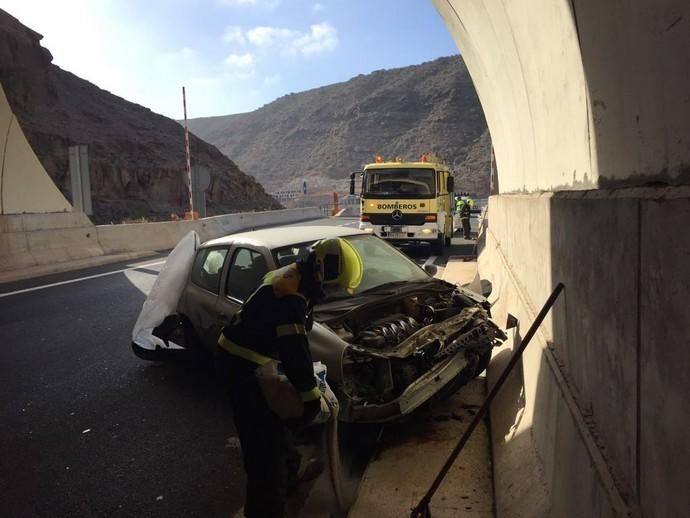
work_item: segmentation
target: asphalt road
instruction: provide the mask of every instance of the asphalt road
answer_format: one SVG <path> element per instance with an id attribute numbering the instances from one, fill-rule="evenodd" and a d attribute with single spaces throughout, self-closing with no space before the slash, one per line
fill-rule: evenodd
<path id="1" fill-rule="evenodd" d="M 0 285 L 0 377 L 3 381 L 3 395 L 0 404 L 0 496 L 2 515 L 15 517 L 168 516 L 227 517 L 242 507 L 244 475 L 228 398 L 210 371 L 181 362 L 160 364 L 147 363 L 135 357 L 130 350 L 132 326 L 163 262 L 164 256 Z M 450 254 L 464 253 L 473 247 L 470 243 L 455 240 Z M 423 249 L 410 252 L 420 264 L 429 260 Z M 340 224 L 356 227 L 356 220 L 338 220 Z M 445 258 L 432 258 L 442 268 Z M 333 224 L 333 220 L 321 220 L 315 224 Z"/>

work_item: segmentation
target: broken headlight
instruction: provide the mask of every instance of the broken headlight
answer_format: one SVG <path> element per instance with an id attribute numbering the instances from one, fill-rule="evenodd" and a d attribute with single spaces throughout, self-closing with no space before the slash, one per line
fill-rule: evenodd
<path id="1" fill-rule="evenodd" d="M 390 361 L 383 357 L 375 355 L 354 347 L 345 350 L 343 361 L 343 384 L 345 390 L 352 399 L 370 403 L 383 403 L 393 399 L 393 377 L 391 371 Z"/>

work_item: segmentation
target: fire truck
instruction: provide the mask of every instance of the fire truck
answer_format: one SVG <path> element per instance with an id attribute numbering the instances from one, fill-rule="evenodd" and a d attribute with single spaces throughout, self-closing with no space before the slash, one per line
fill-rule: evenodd
<path id="1" fill-rule="evenodd" d="M 378 155 L 375 162 L 364 166 L 363 171 L 350 174 L 350 194 L 355 194 L 357 177 L 361 177 L 360 196 L 360 221 L 359 228 L 400 245 L 426 243 L 430 245 L 434 254 L 441 255 L 445 246 L 449 245 L 453 234 L 454 184 L 453 173 L 448 166 L 427 154 L 423 154 L 417 162 L 407 162 L 397 158 L 388 162 Z"/>

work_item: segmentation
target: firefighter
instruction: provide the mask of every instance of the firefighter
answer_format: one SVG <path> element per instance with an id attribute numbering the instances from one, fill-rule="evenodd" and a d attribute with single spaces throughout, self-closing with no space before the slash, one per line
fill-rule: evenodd
<path id="1" fill-rule="evenodd" d="M 292 431 L 308 425 L 321 410 L 321 394 L 315 379 L 307 335 L 311 322 L 311 311 L 315 303 L 324 295 L 322 289 L 329 284 L 336 284 L 351 293 L 360 283 L 363 271 L 361 259 L 355 248 L 346 240 L 335 238 L 320 241 L 313 245 L 306 260 L 300 261 L 268 273 L 259 287 L 244 303 L 230 325 L 224 328 L 219 339 L 219 353 L 228 373 L 234 418 L 242 449 L 243 462 L 247 477 L 244 513 L 247 518 L 271 518 L 284 516 L 288 479 L 295 475 L 299 464 L 299 454 L 290 439 Z M 256 376 L 257 367 L 273 360 L 280 360 L 284 372 L 292 386 L 300 394 L 303 405 L 302 415 L 283 421 L 271 408 L 277 401 L 267 401 Z"/>
<path id="2" fill-rule="evenodd" d="M 469 193 L 463 193 L 456 203 L 456 211 L 459 215 L 463 230 L 463 237 L 467 240 L 471 239 L 470 219 L 472 207 L 474 205 L 474 201 L 469 197 Z"/>

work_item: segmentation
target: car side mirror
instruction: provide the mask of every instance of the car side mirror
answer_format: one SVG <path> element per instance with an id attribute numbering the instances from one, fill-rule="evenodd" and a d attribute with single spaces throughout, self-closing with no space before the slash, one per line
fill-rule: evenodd
<path id="1" fill-rule="evenodd" d="M 454 188 L 454 177 L 450 176 L 447 181 L 447 192 L 453 194 Z"/>
<path id="2" fill-rule="evenodd" d="M 518 326 L 519 321 L 516 317 L 509 313 L 508 312 L 507 319 L 505 328 L 506 330 L 510 329 L 515 328 Z"/>
<path id="3" fill-rule="evenodd" d="M 492 284 L 489 280 L 485 279 L 481 279 L 480 282 L 480 291 L 481 295 L 485 298 L 488 298 L 491 293 L 492 293 Z"/>
<path id="4" fill-rule="evenodd" d="M 435 276 L 438 271 L 438 270 L 437 266 L 431 263 L 425 263 L 423 267 L 424 270 L 431 276 Z"/>

